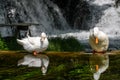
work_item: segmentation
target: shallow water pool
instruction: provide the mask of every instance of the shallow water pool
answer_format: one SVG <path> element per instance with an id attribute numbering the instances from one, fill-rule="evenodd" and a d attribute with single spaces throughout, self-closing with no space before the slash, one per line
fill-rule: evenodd
<path id="1" fill-rule="evenodd" d="M 17 66 L 19 60 L 24 58 L 28 53 L 7 51 L 1 51 L 0 54 L 0 80 L 120 80 L 120 56 L 119 51 L 117 52 L 110 52 L 107 54 L 90 54 L 82 52 L 46 52 L 45 54 L 41 54 L 47 56 L 49 59 L 49 64 L 47 70 L 46 75 L 42 75 L 41 67 L 31 67 L 20 65 L 22 66 Z"/>

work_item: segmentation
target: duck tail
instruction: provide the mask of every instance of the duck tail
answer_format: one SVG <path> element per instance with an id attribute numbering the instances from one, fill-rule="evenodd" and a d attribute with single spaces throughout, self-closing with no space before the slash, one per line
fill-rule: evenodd
<path id="1" fill-rule="evenodd" d="M 25 44 L 24 43 L 22 40 L 18 39 L 17 38 L 17 43 L 21 45 Z"/>

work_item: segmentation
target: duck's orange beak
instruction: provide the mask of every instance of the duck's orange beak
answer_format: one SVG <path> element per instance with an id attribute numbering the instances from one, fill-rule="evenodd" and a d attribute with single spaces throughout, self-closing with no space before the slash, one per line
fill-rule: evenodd
<path id="1" fill-rule="evenodd" d="M 95 41 L 95 43 L 98 44 L 98 38 L 96 36 Z"/>
<path id="2" fill-rule="evenodd" d="M 96 65 L 95 66 L 96 71 L 98 71 L 99 67 L 100 66 Z"/>

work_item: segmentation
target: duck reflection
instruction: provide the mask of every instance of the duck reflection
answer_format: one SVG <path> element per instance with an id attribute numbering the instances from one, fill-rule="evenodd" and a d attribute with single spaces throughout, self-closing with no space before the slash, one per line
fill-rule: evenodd
<path id="1" fill-rule="evenodd" d="M 94 54 L 92 54 L 89 60 L 90 60 L 90 66 L 92 73 L 93 71 L 93 76 L 94 80 L 99 80 L 101 73 L 105 72 L 106 70 L 109 66 L 109 58 L 108 54 L 104 53 L 106 54 L 96 53 Z"/>
<path id="2" fill-rule="evenodd" d="M 31 54 L 27 54 L 29 55 L 25 55 L 24 58 L 18 61 L 18 66 L 23 65 L 28 65 L 28 67 L 41 67 L 42 74 L 45 75 L 46 74 L 49 63 L 49 57 L 48 56 L 43 54 L 39 54 L 35 56 Z"/>

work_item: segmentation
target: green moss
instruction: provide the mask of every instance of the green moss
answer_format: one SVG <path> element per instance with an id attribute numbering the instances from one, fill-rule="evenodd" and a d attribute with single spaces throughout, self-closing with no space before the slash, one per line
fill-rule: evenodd
<path id="1" fill-rule="evenodd" d="M 84 48 L 80 43 L 78 40 L 73 37 L 69 37 L 65 38 L 56 37 L 54 38 L 50 38 L 49 40 L 49 44 L 48 51 L 69 51 L 73 52 L 76 51 L 80 51 L 84 50 Z"/>

